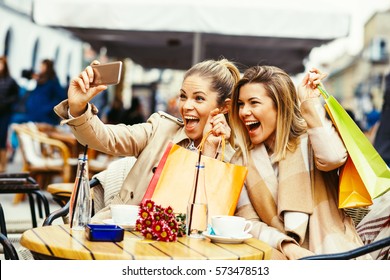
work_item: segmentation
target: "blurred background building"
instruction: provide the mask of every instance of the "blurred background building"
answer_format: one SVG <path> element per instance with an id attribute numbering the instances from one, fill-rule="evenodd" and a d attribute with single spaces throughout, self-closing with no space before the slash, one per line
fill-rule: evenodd
<path id="1" fill-rule="evenodd" d="M 342 103 L 344 107 L 352 110 L 355 114 L 356 120 L 360 122 L 365 130 L 371 127 L 370 120 L 366 118 L 373 110 L 380 111 L 382 107 L 384 90 L 384 78 L 390 71 L 389 52 L 390 54 L 390 10 L 389 10 L 374 13 L 366 22 L 364 26 L 363 47 L 359 53 L 353 56 L 346 53 L 324 66 L 330 74 L 326 82 L 328 91 L 333 93 Z"/>
<path id="2" fill-rule="evenodd" d="M 40 60 L 48 58 L 54 60 L 57 76 L 65 89 L 70 78 L 76 75 L 95 58 L 103 62 L 121 59 L 124 63 L 124 74 L 121 83 L 115 87 L 109 87 L 107 108 L 101 108 L 102 112 L 107 112 L 115 100 L 120 100 L 124 109 L 130 108 L 132 98 L 137 97 L 143 106 L 142 111 L 146 119 L 155 110 L 164 110 L 175 113 L 175 103 L 184 70 L 189 68 L 192 64 L 203 59 L 224 57 L 237 61 L 242 71 L 249 65 L 270 64 L 278 66 L 296 78 L 309 67 L 317 66 L 331 74 L 326 82 L 329 91 L 333 94 L 347 107 L 354 111 L 358 119 L 364 122 L 364 113 L 371 110 L 373 106 L 380 109 L 383 91 L 383 76 L 388 70 L 389 37 L 390 31 L 389 11 L 381 11 L 371 15 L 364 25 L 364 40 L 362 49 L 356 55 L 346 51 L 333 59 L 328 51 L 321 62 L 313 62 L 313 54 L 335 41 L 350 35 L 355 20 L 351 16 L 353 10 L 359 9 L 359 4 L 320 0 L 314 4 L 308 0 L 286 1 L 257 1 L 251 0 L 239 1 L 165 1 L 147 0 L 143 1 L 67 0 L 0 0 L 0 54 L 8 56 L 12 76 L 25 88 L 31 87 L 30 82 L 20 76 L 23 69 L 37 70 Z M 390 0 L 375 0 L 369 3 L 372 8 L 386 6 L 390 9 Z"/>

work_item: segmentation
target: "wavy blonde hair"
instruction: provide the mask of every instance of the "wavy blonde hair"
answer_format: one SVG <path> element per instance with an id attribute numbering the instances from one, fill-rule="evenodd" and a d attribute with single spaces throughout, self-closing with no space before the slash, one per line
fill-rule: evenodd
<path id="1" fill-rule="evenodd" d="M 277 162 L 285 158 L 287 151 L 294 151 L 297 147 L 299 143 L 299 136 L 306 132 L 307 126 L 300 112 L 298 95 L 294 84 L 289 75 L 278 67 L 270 66 L 253 66 L 246 70 L 243 76 L 235 86 L 232 97 L 232 103 L 230 115 L 230 124 L 236 135 L 236 140 L 246 163 L 248 156 L 248 151 L 253 148 L 253 144 L 251 143 L 247 129 L 239 117 L 239 107 L 238 102 L 241 87 L 246 84 L 253 83 L 262 84 L 270 98 L 273 100 L 277 112 L 277 116 L 274 153 L 273 162 Z"/>

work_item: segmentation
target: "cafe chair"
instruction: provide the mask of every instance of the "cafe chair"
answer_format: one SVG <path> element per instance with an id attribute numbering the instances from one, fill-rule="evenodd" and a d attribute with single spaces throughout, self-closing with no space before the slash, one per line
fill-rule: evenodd
<path id="1" fill-rule="evenodd" d="M 52 225 L 53 221 L 57 219 L 58 218 L 63 218 L 65 222 L 66 221 L 65 217 L 69 214 L 70 202 L 69 200 L 63 207 L 56 210 L 49 214 L 46 218 L 43 223 L 43 226 L 47 226 Z M 93 178 L 90 181 L 90 187 L 93 188 L 101 184 L 98 179 L 94 178 Z"/>
<path id="2" fill-rule="evenodd" d="M 91 178 L 95 175 L 107 169 L 110 163 L 113 161 L 114 157 L 110 155 L 102 153 L 99 152 L 94 150 L 90 150 L 88 154 L 89 155 L 88 162 L 89 177 Z"/>
<path id="3" fill-rule="evenodd" d="M 62 182 L 70 182 L 71 168 L 69 163 L 70 153 L 69 148 L 61 141 L 54 139 L 52 139 L 42 132 L 32 123 L 24 123 L 22 124 L 14 124 L 12 127 L 16 133 L 23 158 L 23 171 L 30 173 L 32 177 L 36 178 L 40 185 L 44 188 L 49 184 L 54 176 L 62 176 Z"/>
<path id="4" fill-rule="evenodd" d="M 0 205 L 0 242 L 2 245 L 5 259 L 18 260 L 19 258 L 16 250 L 12 243 L 8 238 L 7 235 L 7 231 L 5 221 L 4 213 L 1 203 Z"/>
<path id="5" fill-rule="evenodd" d="M 7 237 L 7 236 L 2 233 L 0 233 L 0 243 L 2 244 L 4 252 L 4 255 L 5 259 L 9 260 L 19 260 L 19 258 L 16 250 L 12 243 L 11 243 Z"/>
<path id="6" fill-rule="evenodd" d="M 48 185 L 47 190 L 51 195 L 54 201 L 56 201 L 59 205 L 61 207 L 65 206 L 68 201 L 69 201 L 74 185 L 74 183 L 53 183 Z"/>
<path id="7" fill-rule="evenodd" d="M 390 235 L 389 237 L 370 243 L 349 251 L 339 253 L 329 254 L 323 254 L 305 257 L 300 259 L 301 260 L 348 260 L 356 258 L 383 248 L 390 246 Z"/>
<path id="8" fill-rule="evenodd" d="M 136 157 L 123 157 L 113 161 L 108 165 L 107 169 L 99 173 L 92 177 L 90 181 L 90 185 L 93 190 L 93 212 L 95 213 L 110 204 L 111 201 L 114 197 L 119 191 L 128 173 L 136 162 Z M 44 225 L 51 225 L 54 220 L 60 217 L 65 217 L 69 212 L 69 201 L 65 206 L 55 211 L 48 216 L 44 222 Z"/>
<path id="9" fill-rule="evenodd" d="M 32 226 L 37 228 L 37 221 L 35 209 L 35 202 L 34 195 L 36 198 L 40 217 L 43 217 L 42 210 L 42 206 L 43 204 L 46 218 L 50 213 L 50 209 L 48 199 L 42 191 L 38 183 L 32 178 L 28 172 L 23 172 L 21 173 L 0 173 L 0 193 L 23 194 L 27 194 L 29 201 L 32 220 Z M 5 221 L 0 215 L 0 225 L 3 226 L 3 221 L 5 224 Z"/>

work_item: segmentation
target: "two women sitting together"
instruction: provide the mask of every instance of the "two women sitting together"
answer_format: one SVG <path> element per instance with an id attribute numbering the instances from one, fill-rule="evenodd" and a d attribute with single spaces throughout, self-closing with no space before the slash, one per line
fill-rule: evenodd
<path id="1" fill-rule="evenodd" d="M 348 153 L 334 126 L 326 117 L 317 86 L 325 76 L 316 69 L 310 70 L 297 88 L 289 76 L 280 68 L 269 66 L 256 66 L 248 68 L 240 79 L 239 69 L 225 58 L 217 61 L 209 60 L 196 64 L 185 73 L 179 95 L 179 110 L 182 120 L 161 112 L 152 114 L 146 123 L 131 125 L 120 124 L 116 125 L 104 124 L 97 116 L 97 108 L 88 101 L 108 87 L 103 85 L 92 87 L 93 73 L 90 65 L 78 76 L 71 80 L 67 99 L 55 107 L 56 112 L 71 129 L 80 143 L 105 153 L 120 156 L 135 156 L 137 160 L 129 172 L 120 190 L 111 203 L 140 204 L 153 174 L 152 169 L 158 165 L 168 142 L 172 142 L 186 148 L 196 149 L 205 133 L 212 132 L 205 144 L 202 154 L 213 157 L 217 154 L 222 134 L 228 142 L 224 160 L 248 167 L 248 174 L 237 205 L 236 214 L 252 221 L 254 225 L 251 234 L 273 247 L 272 259 L 295 259 L 316 254 L 335 253 L 350 250 L 363 245 L 352 221 L 337 205 L 338 187 L 338 170 L 346 161 Z M 105 219 L 109 213 L 107 206 L 94 216 L 94 220 Z"/>

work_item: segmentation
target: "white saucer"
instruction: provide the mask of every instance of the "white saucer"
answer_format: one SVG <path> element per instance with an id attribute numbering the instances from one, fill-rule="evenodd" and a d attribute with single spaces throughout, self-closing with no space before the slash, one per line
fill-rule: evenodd
<path id="1" fill-rule="evenodd" d="M 104 222 L 102 223 L 112 225 L 117 225 L 123 228 L 124 229 L 130 230 L 134 230 L 135 228 L 135 224 L 117 224 L 112 220 L 114 219 L 106 219 L 102 221 Z"/>
<path id="2" fill-rule="evenodd" d="M 206 232 L 203 232 L 203 235 L 211 240 L 211 242 L 219 243 L 234 244 L 241 243 L 246 240 L 252 238 L 252 235 L 250 234 L 245 234 L 239 237 L 229 237 L 214 235 L 212 235 Z"/>

